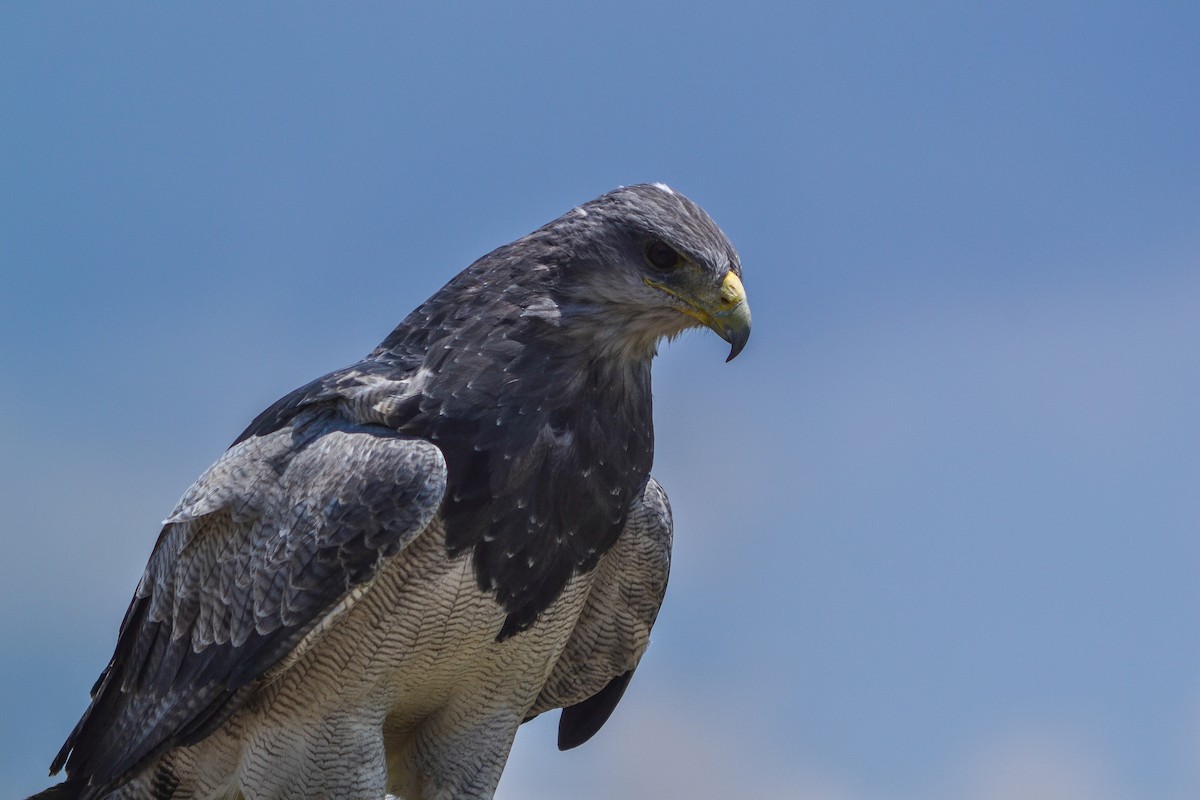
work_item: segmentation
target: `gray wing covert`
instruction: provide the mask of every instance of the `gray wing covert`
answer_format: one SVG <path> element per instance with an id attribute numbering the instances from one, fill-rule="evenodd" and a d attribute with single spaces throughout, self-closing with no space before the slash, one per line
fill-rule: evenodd
<path id="1" fill-rule="evenodd" d="M 382 427 L 349 423 L 327 409 L 300 413 L 288 426 L 238 441 L 186 493 L 165 524 L 123 623 L 114 656 L 93 690 L 93 700 L 52 766 L 53 772 L 65 764 L 71 781 L 91 781 L 84 798 L 99 794 L 169 747 L 194 743 L 208 734 L 241 704 L 254 681 L 285 657 L 332 609 L 345 610 L 350 591 L 371 581 L 383 561 L 399 552 L 428 525 L 440 505 L 446 482 L 445 462 L 436 446 Z"/>
<path id="2" fill-rule="evenodd" d="M 613 548 L 602 558 L 584 608 L 569 641 L 529 714 L 530 718 L 548 710 L 561 707 L 558 741 L 560 749 L 569 749 L 588 741 L 610 717 L 649 643 L 649 635 L 664 598 L 668 578 L 673 532 L 671 513 L 666 494 L 656 480 L 650 477 L 631 509 L 626 525 Z"/>

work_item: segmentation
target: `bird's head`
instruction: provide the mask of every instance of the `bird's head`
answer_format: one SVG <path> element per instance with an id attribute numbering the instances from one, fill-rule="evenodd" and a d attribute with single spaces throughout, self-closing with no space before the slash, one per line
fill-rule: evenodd
<path id="1" fill-rule="evenodd" d="M 732 345 L 728 360 L 738 356 L 750 336 L 751 316 L 741 277 L 741 266 L 737 253 L 725 234 L 697 204 L 661 183 L 622 187 L 576 208 L 535 233 L 548 237 L 565 257 L 560 262 L 560 307 L 563 314 L 607 349 L 634 356 L 654 355 L 659 340 L 703 324 Z"/>

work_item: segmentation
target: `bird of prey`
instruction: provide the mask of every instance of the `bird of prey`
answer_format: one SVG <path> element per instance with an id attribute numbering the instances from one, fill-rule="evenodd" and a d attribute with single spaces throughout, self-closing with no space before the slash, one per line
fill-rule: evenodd
<path id="1" fill-rule="evenodd" d="M 565 750 L 589 739 L 611 715 L 642 655 L 665 592 L 672 539 L 671 515 L 664 491 L 652 476 L 651 361 L 661 340 L 703 324 L 731 343 L 730 360 L 746 345 L 751 323 L 738 256 L 726 236 L 698 205 L 662 184 L 628 186 L 602 195 L 473 263 L 412 313 L 365 359 L 306 384 L 266 409 L 185 493 L 162 529 L 120 629 L 114 655 L 92 690 L 90 705 L 51 764 L 52 775 L 65 767 L 67 779 L 34 797 L 129 800 L 381 798 L 390 793 L 408 800 L 492 798 L 520 723 L 560 707 L 559 746 Z"/>

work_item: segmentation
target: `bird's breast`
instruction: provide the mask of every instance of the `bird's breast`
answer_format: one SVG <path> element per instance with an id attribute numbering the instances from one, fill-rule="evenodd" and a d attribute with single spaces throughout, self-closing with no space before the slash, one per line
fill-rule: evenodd
<path id="1" fill-rule="evenodd" d="M 447 558 L 442 524 L 437 520 L 403 552 L 384 567 L 365 593 L 322 632 L 319 639 L 279 678 L 270 694 L 271 706 L 343 707 L 357 705 L 386 717 L 392 727 L 414 725 L 457 697 L 474 692 L 486 693 L 490 701 L 522 712 L 532 704 L 567 642 L 585 602 L 593 574 L 576 575 L 531 628 L 501 642 L 496 640 L 507 614 L 492 594 L 478 587 L 469 552 Z"/>

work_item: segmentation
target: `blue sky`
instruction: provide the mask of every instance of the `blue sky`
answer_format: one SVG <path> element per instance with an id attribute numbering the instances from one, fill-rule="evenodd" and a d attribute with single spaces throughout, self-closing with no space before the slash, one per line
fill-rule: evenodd
<path id="1" fill-rule="evenodd" d="M 0 792 L 16 797 L 45 786 L 45 767 L 83 708 L 163 517 L 189 483 L 260 409 L 296 385 L 366 354 L 409 310 L 476 257 L 617 184 L 664 180 L 704 205 L 740 248 L 755 319 L 754 339 L 735 363 L 715 336 L 694 334 L 665 348 L 656 366 L 657 474 L 673 498 L 678 532 L 671 588 L 648 655 L 619 711 L 595 742 L 565 755 L 554 751 L 551 720 L 523 728 L 499 798 L 752 797 L 784 800 L 1180 800 L 1200 794 L 1200 75 L 1200 5 L 1099 2 L 695 4 L 401 4 L 5 5 L 0 9 L 0 338 L 0 530 L 9 555 L 0 561 Z"/>

